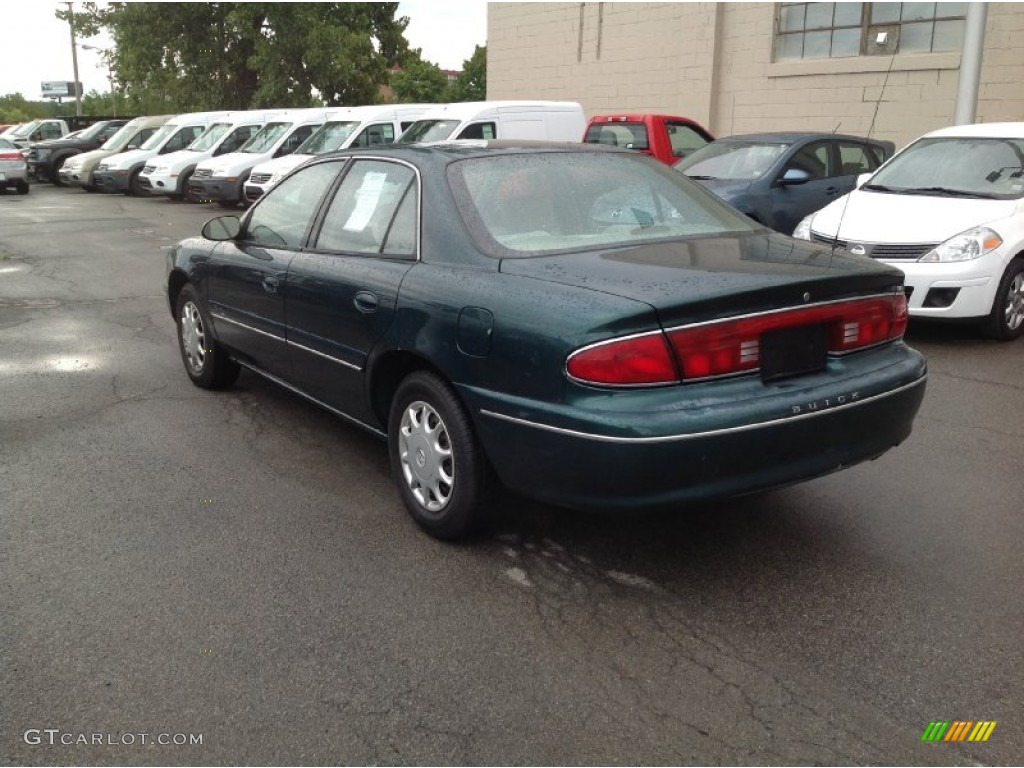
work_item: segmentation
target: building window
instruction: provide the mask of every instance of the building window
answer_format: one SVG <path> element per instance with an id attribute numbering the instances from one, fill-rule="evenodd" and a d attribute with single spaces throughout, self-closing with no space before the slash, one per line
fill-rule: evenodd
<path id="1" fill-rule="evenodd" d="M 775 43 L 775 60 L 848 57 L 862 55 L 891 55 L 895 53 L 922 53 L 961 50 L 968 2 L 897 3 L 822 2 L 800 3 L 785 2 L 777 4 Z"/>

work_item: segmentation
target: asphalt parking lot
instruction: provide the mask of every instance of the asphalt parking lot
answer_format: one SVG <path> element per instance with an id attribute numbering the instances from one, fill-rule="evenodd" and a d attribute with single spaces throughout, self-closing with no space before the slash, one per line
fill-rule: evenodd
<path id="1" fill-rule="evenodd" d="M 444 545 L 421 534 L 406 516 L 390 480 L 384 445 L 244 370 L 234 389 L 215 394 L 192 387 L 182 368 L 163 290 L 164 250 L 221 210 L 156 199 L 101 196 L 36 184 L 29 196 L 0 195 L 0 747 L 2 764 L 694 764 L 1013 764 L 1024 759 L 1024 513 L 1024 341 L 998 345 L 960 327 L 911 325 L 910 341 L 930 359 L 928 392 L 912 438 L 879 460 L 800 486 L 672 514 L 606 519 L 503 498 L 492 531 L 468 545 Z M 921 743 L 922 732 L 932 720 L 994 720 L 999 723 L 986 743 Z M 155 744 L 160 734 L 201 735 L 202 744 Z"/>

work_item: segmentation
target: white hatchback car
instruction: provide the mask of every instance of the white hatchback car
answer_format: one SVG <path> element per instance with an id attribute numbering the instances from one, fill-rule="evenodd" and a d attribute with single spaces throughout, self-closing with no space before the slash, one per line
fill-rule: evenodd
<path id="1" fill-rule="evenodd" d="M 871 176 L 860 177 L 857 189 L 801 221 L 793 236 L 845 248 L 855 254 L 865 254 L 903 270 L 911 317 L 980 320 L 989 336 L 1007 341 L 1024 333 L 1024 123 L 992 123 L 958 126 L 930 132 L 904 148 Z"/>

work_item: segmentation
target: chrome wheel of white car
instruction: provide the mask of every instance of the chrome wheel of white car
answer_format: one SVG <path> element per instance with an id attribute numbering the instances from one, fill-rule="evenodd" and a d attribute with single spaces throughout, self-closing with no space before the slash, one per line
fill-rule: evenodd
<path id="1" fill-rule="evenodd" d="M 1024 333 L 1024 258 L 1018 258 L 1010 263 L 1000 282 L 990 314 L 983 325 L 987 336 L 1000 340 L 1012 340 Z"/>
<path id="2" fill-rule="evenodd" d="M 1005 309 L 1006 321 L 1007 327 L 1012 331 L 1019 329 L 1024 321 L 1024 272 L 1018 272 L 1010 282 Z"/>

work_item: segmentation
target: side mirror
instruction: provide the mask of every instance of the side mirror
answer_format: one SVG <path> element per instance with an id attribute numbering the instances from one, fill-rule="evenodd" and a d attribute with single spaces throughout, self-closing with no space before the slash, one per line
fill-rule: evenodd
<path id="1" fill-rule="evenodd" d="M 873 173 L 864 173 L 857 176 L 855 187 L 859 188 L 870 179 L 873 175 Z"/>
<path id="2" fill-rule="evenodd" d="M 786 170 L 780 181 L 782 185 L 786 186 L 791 185 L 799 185 L 807 183 L 811 177 L 807 171 L 795 168 L 791 168 Z"/>
<path id="3" fill-rule="evenodd" d="M 236 239 L 241 231 L 241 223 L 238 217 L 234 216 L 222 216 L 209 220 L 203 227 L 201 233 L 204 238 L 214 241 L 224 241 Z"/>

